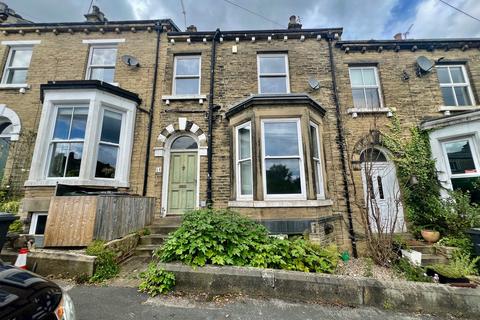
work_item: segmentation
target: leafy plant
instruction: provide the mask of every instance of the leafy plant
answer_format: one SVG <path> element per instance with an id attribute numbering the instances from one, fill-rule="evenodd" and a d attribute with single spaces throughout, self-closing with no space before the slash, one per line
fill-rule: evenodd
<path id="1" fill-rule="evenodd" d="M 426 268 L 429 269 L 436 273 L 445 277 L 454 279 L 463 278 L 469 275 L 477 275 L 478 273 L 476 267 L 477 262 L 480 261 L 480 256 L 472 259 L 470 255 L 461 252 L 457 252 L 453 254 L 453 259 L 447 264 L 435 264 Z"/>
<path id="2" fill-rule="evenodd" d="M 119 267 L 116 261 L 116 255 L 114 251 L 110 249 L 105 247 L 105 242 L 100 240 L 95 240 L 87 247 L 86 252 L 87 255 L 96 256 L 95 272 L 89 281 L 93 283 L 102 282 L 106 280 L 110 279 L 116 276 L 119 272 Z"/>
<path id="3" fill-rule="evenodd" d="M 11 223 L 9 227 L 8 232 L 15 233 L 19 233 L 23 232 L 23 222 L 18 219 Z"/>
<path id="4" fill-rule="evenodd" d="M 473 244 L 471 238 L 469 237 L 465 234 L 456 237 L 452 236 L 450 236 L 444 237 L 437 242 L 438 245 L 450 247 L 454 247 L 458 248 L 459 251 L 466 254 L 471 254 L 473 250 Z"/>
<path id="5" fill-rule="evenodd" d="M 323 272 L 330 273 L 334 271 L 339 259 L 339 255 L 335 248 L 322 248 L 313 245 L 302 239 L 295 239 L 294 241 L 284 240 L 269 236 L 265 227 L 247 218 L 228 210 L 203 209 L 189 212 L 185 214 L 182 224 L 174 233 L 170 235 L 165 244 L 154 255 L 164 262 L 179 261 L 192 266 L 203 266 L 207 264 L 245 266 L 282 269 L 310 272 Z"/>
<path id="6" fill-rule="evenodd" d="M 404 258 L 399 258 L 394 265 L 394 270 L 398 273 L 404 276 L 408 281 L 423 282 L 432 282 L 431 278 L 425 275 L 425 271 L 422 267 L 411 264 L 408 260 Z"/>
<path id="7" fill-rule="evenodd" d="M 153 297 L 159 294 L 166 294 L 172 290 L 175 285 L 176 279 L 174 273 L 165 271 L 164 269 L 160 268 L 153 262 L 148 265 L 147 271 L 141 273 L 140 277 L 142 281 L 139 286 L 139 291 L 146 293 Z"/>

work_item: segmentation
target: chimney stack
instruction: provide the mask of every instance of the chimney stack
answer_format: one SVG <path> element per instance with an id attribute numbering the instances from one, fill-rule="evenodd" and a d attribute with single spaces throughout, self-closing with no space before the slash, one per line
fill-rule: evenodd
<path id="1" fill-rule="evenodd" d="M 197 32 L 197 27 L 195 25 L 191 25 L 189 26 L 188 26 L 186 31 L 189 32 Z"/>
<path id="2" fill-rule="evenodd" d="M 94 5 L 93 7 L 92 5 L 92 12 L 84 15 L 85 17 L 87 22 L 104 22 L 108 21 L 103 12 L 100 11 L 99 7 Z"/>
<path id="3" fill-rule="evenodd" d="M 5 24 L 26 23 L 32 23 L 32 22 L 23 18 L 12 9 L 8 7 L 8 5 L 2 2 L 0 2 L 0 24 Z"/>
<path id="4" fill-rule="evenodd" d="M 302 29 L 302 24 L 300 22 L 300 18 L 294 15 L 293 15 L 289 17 L 288 29 Z"/>
<path id="5" fill-rule="evenodd" d="M 398 33 L 394 35 L 394 40 L 403 40 L 403 36 L 402 33 Z"/>

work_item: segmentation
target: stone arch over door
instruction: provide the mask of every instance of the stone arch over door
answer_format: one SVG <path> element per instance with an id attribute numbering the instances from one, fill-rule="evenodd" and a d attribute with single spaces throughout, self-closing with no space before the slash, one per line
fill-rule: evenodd
<path id="1" fill-rule="evenodd" d="M 352 150 L 351 155 L 351 161 L 353 170 L 357 171 L 361 170 L 361 157 L 363 152 L 367 149 L 371 148 L 375 148 L 379 149 L 389 157 L 391 152 L 382 145 L 384 145 L 383 140 L 383 136 L 381 132 L 377 130 L 371 130 L 370 133 L 365 135 L 356 142 Z"/>
<path id="2" fill-rule="evenodd" d="M 0 125 L 2 125 L 10 123 L 11 125 L 12 126 L 8 126 L 8 133 L 4 134 L 4 136 L 8 136 L 8 138 L 12 141 L 18 141 L 21 129 L 21 124 L 20 119 L 16 113 L 5 105 L 6 104 L 0 104 Z M 0 132 L 0 135 L 2 135 L 2 132 Z"/>

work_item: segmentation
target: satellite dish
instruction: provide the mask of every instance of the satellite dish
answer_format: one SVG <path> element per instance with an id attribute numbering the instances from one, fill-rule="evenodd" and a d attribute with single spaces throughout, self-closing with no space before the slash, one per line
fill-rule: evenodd
<path id="1" fill-rule="evenodd" d="M 124 63 L 129 66 L 134 67 L 139 67 L 140 65 L 137 59 L 134 57 L 130 55 L 123 55 L 121 58 Z"/>
<path id="2" fill-rule="evenodd" d="M 426 73 L 430 71 L 433 68 L 434 64 L 432 61 L 424 56 L 419 56 L 416 61 L 418 69 L 422 72 Z"/>
<path id="3" fill-rule="evenodd" d="M 320 84 L 318 80 L 312 78 L 311 77 L 308 81 L 309 86 L 314 90 L 318 90 L 320 88 Z"/>

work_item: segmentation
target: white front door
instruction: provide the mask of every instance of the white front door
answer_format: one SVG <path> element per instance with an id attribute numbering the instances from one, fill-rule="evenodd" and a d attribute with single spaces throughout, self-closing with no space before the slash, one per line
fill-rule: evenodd
<path id="1" fill-rule="evenodd" d="M 396 232 L 405 232 L 405 226 L 403 208 L 401 201 L 401 196 L 394 163 L 386 161 L 384 162 L 366 162 L 362 163 L 362 176 L 364 193 L 365 199 L 367 203 L 369 216 L 369 223 L 373 232 L 378 232 L 379 228 L 383 233 Z"/>

